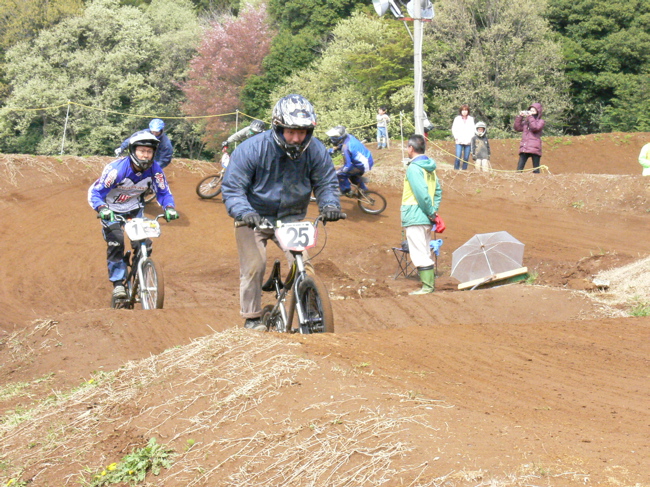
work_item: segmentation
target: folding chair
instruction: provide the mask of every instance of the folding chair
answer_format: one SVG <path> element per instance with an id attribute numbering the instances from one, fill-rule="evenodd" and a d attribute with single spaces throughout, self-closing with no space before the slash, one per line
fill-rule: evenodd
<path id="1" fill-rule="evenodd" d="M 414 276 L 417 272 L 417 268 L 413 266 L 413 265 L 409 257 L 409 252 L 407 242 L 403 240 L 401 247 L 391 247 L 397 261 L 398 267 L 393 279 L 396 279 L 401 276 L 408 278 Z"/>
<path id="2" fill-rule="evenodd" d="M 409 251 L 407 241 L 405 240 L 401 243 L 401 247 L 391 247 L 397 261 L 398 267 L 393 279 L 396 279 L 401 276 L 408 278 L 417 275 L 417 268 L 412 263 L 409 257 Z M 442 239 L 436 239 L 437 235 L 434 230 L 433 238 L 430 242 L 431 256 L 434 261 L 436 275 L 438 275 L 438 258 L 443 241 Z"/>

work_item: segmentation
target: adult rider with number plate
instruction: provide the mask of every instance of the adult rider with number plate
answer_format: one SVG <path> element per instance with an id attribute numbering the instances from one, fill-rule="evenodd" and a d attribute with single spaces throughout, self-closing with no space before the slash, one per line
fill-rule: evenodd
<path id="1" fill-rule="evenodd" d="M 240 144 L 231 155 L 230 163 L 226 170 L 222 187 L 223 200 L 230 216 L 246 224 L 234 227 L 240 263 L 240 305 L 246 328 L 263 331 L 267 328 L 261 323 L 262 305 L 262 287 L 266 266 L 266 246 L 268 239 L 279 245 L 273 230 L 258 228 L 262 219 L 268 219 L 274 226 L 278 219 L 285 223 L 303 220 L 306 216 L 312 190 L 316 198 L 324 221 L 336 221 L 342 218 L 338 190 L 338 183 L 332 161 L 324 145 L 312 135 L 317 122 L 316 112 L 310 102 L 299 94 L 291 94 L 280 99 L 273 108 L 271 129 Z"/>
<path id="2" fill-rule="evenodd" d="M 128 155 L 112 162 L 106 166 L 98 180 L 91 185 L 88 191 L 88 202 L 101 219 L 103 236 L 107 244 L 107 262 L 109 279 L 113 284 L 113 297 L 120 299 L 127 298 L 124 283 L 127 267 L 124 261 L 124 233 L 122 223 L 115 221 L 114 215 L 118 214 L 126 218 L 142 217 L 144 206 L 143 194 L 150 188 L 155 192 L 158 203 L 163 207 L 167 221 L 177 219 L 179 215 L 175 209 L 175 203 L 162 168 L 153 159 L 159 140 L 149 132 L 141 132 L 130 138 L 128 146 Z"/>

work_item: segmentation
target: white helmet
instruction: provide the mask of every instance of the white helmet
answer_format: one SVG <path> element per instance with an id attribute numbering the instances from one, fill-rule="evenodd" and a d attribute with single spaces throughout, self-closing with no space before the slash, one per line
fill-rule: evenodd
<path id="1" fill-rule="evenodd" d="M 307 99 L 300 95 L 296 94 L 291 94 L 280 99 L 276 104 L 272 113 L 272 119 L 273 137 L 276 142 L 285 152 L 290 159 L 294 160 L 298 159 L 310 144 L 317 119 L 313 106 Z M 301 144 L 288 144 L 284 138 L 283 131 L 285 128 L 303 130 L 307 130 L 307 135 Z"/>
<path id="2" fill-rule="evenodd" d="M 487 128 L 485 123 L 481 121 L 479 121 L 475 126 L 475 134 L 478 136 L 483 136 L 487 134 Z M 479 133 L 478 129 L 480 128 L 482 128 L 484 129 L 483 133 Z"/>

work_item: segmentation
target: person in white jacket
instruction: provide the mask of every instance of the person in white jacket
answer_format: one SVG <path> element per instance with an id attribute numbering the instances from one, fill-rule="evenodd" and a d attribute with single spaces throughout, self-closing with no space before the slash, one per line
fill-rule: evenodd
<path id="1" fill-rule="evenodd" d="M 459 115 L 455 117 L 452 126 L 452 135 L 454 138 L 456 146 L 456 157 L 454 163 L 454 170 L 460 170 L 462 160 L 462 169 L 467 171 L 469 157 L 471 149 L 471 141 L 475 131 L 475 124 L 474 119 L 470 114 L 470 106 L 464 103 L 459 109 Z"/>

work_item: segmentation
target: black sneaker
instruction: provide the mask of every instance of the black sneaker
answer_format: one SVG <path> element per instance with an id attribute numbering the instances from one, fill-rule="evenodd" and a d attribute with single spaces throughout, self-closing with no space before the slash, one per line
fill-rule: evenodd
<path id="1" fill-rule="evenodd" d="M 253 318 L 249 319 L 246 319 L 244 327 L 248 329 L 251 329 L 257 331 L 267 331 L 267 327 L 262 322 L 261 318 Z"/>

